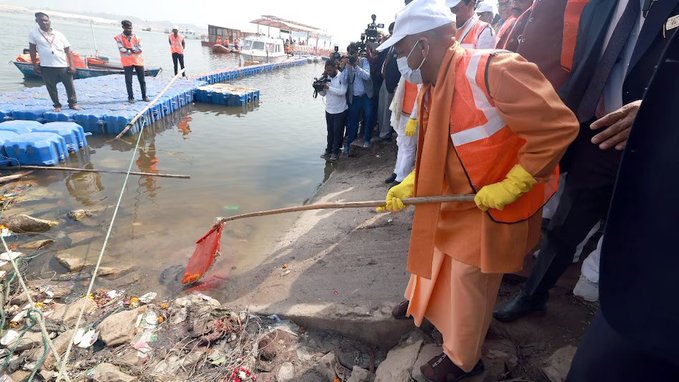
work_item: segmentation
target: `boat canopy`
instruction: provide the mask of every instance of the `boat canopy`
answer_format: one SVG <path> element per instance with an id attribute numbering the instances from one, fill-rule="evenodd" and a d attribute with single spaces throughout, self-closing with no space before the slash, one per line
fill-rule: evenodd
<path id="1" fill-rule="evenodd" d="M 276 28 L 288 32 L 305 32 L 312 36 L 320 36 L 324 37 L 329 35 L 319 28 L 294 21 L 284 19 L 276 16 L 267 15 L 263 15 L 259 18 L 250 22 L 254 24 Z"/>

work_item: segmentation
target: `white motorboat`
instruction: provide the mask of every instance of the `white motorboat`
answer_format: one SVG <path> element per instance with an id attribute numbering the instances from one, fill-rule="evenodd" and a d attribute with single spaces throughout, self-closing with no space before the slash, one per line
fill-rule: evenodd
<path id="1" fill-rule="evenodd" d="M 241 57 L 246 61 L 255 61 L 265 63 L 271 63 L 283 61 L 288 58 L 285 52 L 283 39 L 277 38 L 273 38 L 262 36 L 248 36 L 243 41 L 241 49 Z"/>

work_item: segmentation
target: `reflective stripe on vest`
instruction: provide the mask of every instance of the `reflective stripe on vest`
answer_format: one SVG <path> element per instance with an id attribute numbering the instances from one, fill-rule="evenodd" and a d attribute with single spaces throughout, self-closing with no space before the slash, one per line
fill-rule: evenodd
<path id="1" fill-rule="evenodd" d="M 137 53 L 127 52 L 126 53 L 120 52 L 122 66 L 144 66 L 144 61 L 141 53 Z M 129 39 L 123 34 L 119 34 L 114 39 L 121 44 L 125 49 L 131 49 L 135 46 L 140 45 L 141 39 L 133 35 L 131 39 Z"/>
<path id="2" fill-rule="evenodd" d="M 402 112 L 409 115 L 412 114 L 417 97 L 418 93 L 418 89 L 417 85 L 408 81 L 405 81 L 404 99 L 402 105 Z"/>
<path id="3" fill-rule="evenodd" d="M 466 27 L 457 31 L 456 35 L 456 39 L 460 44 L 463 48 L 470 49 L 477 48 L 478 39 L 483 31 L 488 27 L 492 32 L 492 27 L 487 23 L 479 20 L 476 16 L 468 21 L 470 23 Z"/>
<path id="4" fill-rule="evenodd" d="M 180 34 L 179 33 L 176 37 L 173 32 L 172 34 L 171 32 L 169 39 L 170 39 L 171 49 L 171 53 L 183 54 L 184 53 L 184 49 L 182 45 L 182 43 L 184 40 L 184 36 Z"/>
<path id="5" fill-rule="evenodd" d="M 561 59 L 561 66 L 566 70 L 570 72 L 573 66 L 575 51 L 577 43 L 579 29 L 580 23 L 580 19 L 585 7 L 589 2 L 589 0 L 568 0 L 566 5 L 564 17 L 563 36 Z"/>
<path id="6" fill-rule="evenodd" d="M 484 186 L 502 181 L 513 166 L 519 163 L 519 152 L 525 143 L 524 139 L 515 134 L 505 122 L 495 107 L 486 85 L 486 71 L 492 55 L 499 52 L 492 50 L 468 50 L 456 71 L 465 75 L 456 77 L 455 92 L 451 112 L 450 134 L 453 145 L 465 170 L 469 181 L 475 192 Z M 546 183 L 537 183 L 532 190 L 522 196 L 514 203 L 501 210 L 489 210 L 490 215 L 495 222 L 514 223 L 530 218 L 542 207 L 556 191 L 558 187 L 558 168 Z"/>

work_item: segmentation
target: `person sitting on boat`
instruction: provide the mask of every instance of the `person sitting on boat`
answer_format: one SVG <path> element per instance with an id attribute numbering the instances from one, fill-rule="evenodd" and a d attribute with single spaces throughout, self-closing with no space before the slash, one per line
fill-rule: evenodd
<path id="1" fill-rule="evenodd" d="M 181 34 L 179 34 L 178 26 L 174 25 L 168 40 L 171 48 L 172 59 L 174 68 L 174 73 L 176 77 L 178 70 L 178 62 L 183 72 L 185 67 L 184 62 L 185 37 Z M 183 77 L 187 78 L 185 71 L 182 74 Z"/>
<path id="2" fill-rule="evenodd" d="M 121 57 L 121 62 L 123 66 L 125 75 L 125 80 L 128 96 L 128 102 L 135 103 L 132 86 L 132 76 L 135 71 L 139 82 L 143 101 L 148 102 L 150 101 L 146 94 L 146 87 L 144 71 L 144 60 L 142 56 L 142 43 L 141 39 L 132 33 L 132 22 L 128 20 L 123 20 L 121 24 L 124 32 L 114 37 L 118 47 Z"/>
<path id="3" fill-rule="evenodd" d="M 29 54 L 35 73 L 41 75 L 53 104 L 55 113 L 61 110 L 56 83 L 62 82 L 66 90 L 69 108 L 79 110 L 73 78 L 76 69 L 71 57 L 70 44 L 64 35 L 52 28 L 49 16 L 42 12 L 37 12 L 34 19 L 39 26 L 29 33 Z M 40 61 L 36 58 L 40 55 Z"/>
<path id="4" fill-rule="evenodd" d="M 222 45 L 222 40 L 221 36 L 217 36 L 216 38 L 215 45 Z"/>

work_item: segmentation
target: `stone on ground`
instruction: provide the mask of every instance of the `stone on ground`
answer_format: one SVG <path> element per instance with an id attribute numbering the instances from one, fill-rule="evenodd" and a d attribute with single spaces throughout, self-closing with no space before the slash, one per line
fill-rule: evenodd
<path id="1" fill-rule="evenodd" d="M 412 370 L 422 346 L 423 341 L 419 335 L 411 335 L 405 342 L 392 349 L 388 352 L 387 357 L 379 366 L 376 372 L 375 382 L 409 381 Z"/>
<path id="2" fill-rule="evenodd" d="M 24 244 L 20 244 L 19 247 L 20 249 L 29 250 L 36 250 L 45 248 L 49 246 L 54 243 L 54 240 L 50 239 L 44 239 L 46 240 L 42 240 L 32 241 Z"/>
<path id="3" fill-rule="evenodd" d="M 95 367 L 88 375 L 88 379 L 92 381 L 103 382 L 129 382 L 137 380 L 137 379 L 120 371 L 120 369 L 114 365 L 107 363 L 102 363 Z"/>
<path id="4" fill-rule="evenodd" d="M 49 318 L 53 320 L 60 320 L 66 325 L 75 323 L 81 309 L 85 306 L 84 315 L 85 316 L 92 313 L 97 310 L 97 305 L 91 298 L 83 297 L 68 305 L 57 304 Z"/>
<path id="5" fill-rule="evenodd" d="M 370 375 L 369 371 L 364 369 L 357 366 L 354 366 L 350 377 L 347 381 L 348 382 L 368 382 L 370 377 Z"/>
<path id="6" fill-rule="evenodd" d="M 420 371 L 420 367 L 428 362 L 428 361 L 442 352 L 442 347 L 434 344 L 425 344 L 420 350 L 417 359 L 413 365 L 411 375 L 413 380 L 417 382 L 426 382 L 425 378 Z"/>
<path id="7" fill-rule="evenodd" d="M 65 252 L 61 252 L 56 257 L 57 261 L 71 272 L 76 272 L 80 271 L 86 267 L 95 265 L 94 258 L 90 259 L 85 256 L 81 255 L 76 255 Z"/>
<path id="8" fill-rule="evenodd" d="M 23 214 L 19 214 L 7 218 L 1 221 L 0 224 L 1 224 L 7 227 L 12 231 L 16 233 L 40 233 L 49 231 L 53 227 L 58 225 L 58 222 L 54 221 L 39 219 Z"/>
<path id="9" fill-rule="evenodd" d="M 542 369 L 543 372 L 550 382 L 561 382 L 565 381 L 577 348 L 571 345 L 568 345 L 555 351 L 545 363 Z"/>
<path id="10" fill-rule="evenodd" d="M 277 373 L 277 382 L 288 382 L 293 380 L 295 375 L 295 370 L 293 364 L 290 362 L 286 362 L 282 364 L 281 365 Z"/>
<path id="11" fill-rule="evenodd" d="M 147 308 L 146 306 L 142 306 L 133 310 L 120 312 L 112 315 L 103 320 L 97 327 L 100 332 L 100 338 L 109 346 L 116 346 L 128 343 L 135 337 L 137 317 L 146 312 Z"/>

